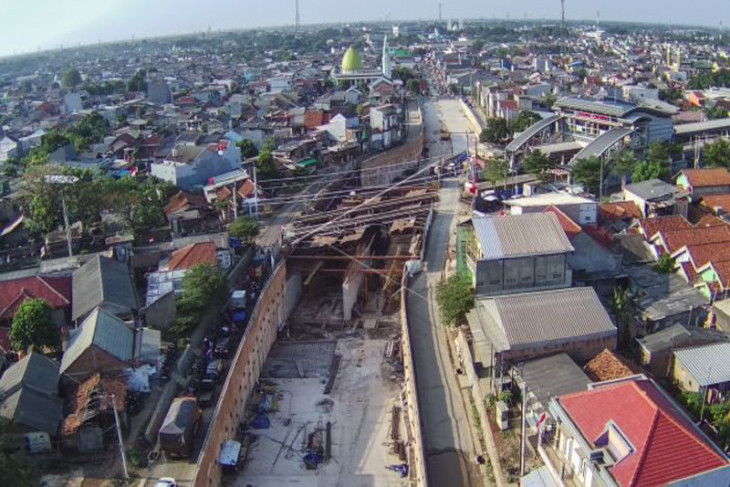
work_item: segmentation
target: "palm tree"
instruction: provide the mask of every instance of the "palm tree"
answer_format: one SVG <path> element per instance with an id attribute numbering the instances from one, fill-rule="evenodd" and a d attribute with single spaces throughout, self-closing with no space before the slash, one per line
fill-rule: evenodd
<path id="1" fill-rule="evenodd" d="M 612 169 L 614 173 L 621 176 L 622 188 L 625 186 L 626 182 L 627 174 L 631 173 L 638 162 L 632 149 L 623 149 L 612 157 L 611 161 L 612 165 Z"/>

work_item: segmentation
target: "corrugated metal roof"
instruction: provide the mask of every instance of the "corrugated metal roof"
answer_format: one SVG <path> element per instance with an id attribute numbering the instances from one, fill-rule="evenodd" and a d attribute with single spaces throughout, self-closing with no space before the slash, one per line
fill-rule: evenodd
<path id="1" fill-rule="evenodd" d="M 618 101 L 614 103 L 609 101 L 603 100 L 602 101 L 577 98 L 573 97 L 564 97 L 557 100 L 554 106 L 560 108 L 564 108 L 602 114 L 607 116 L 622 117 L 636 107 L 633 105 Z"/>
<path id="2" fill-rule="evenodd" d="M 73 273 L 73 300 L 72 305 L 73 309 L 72 318 L 76 320 L 84 316 L 98 306 L 108 303 L 131 310 L 136 310 L 138 306 L 137 295 L 131 275 L 125 265 L 107 257 L 96 256 Z"/>
<path id="3" fill-rule="evenodd" d="M 472 221 L 476 236 L 481 246 L 484 259 L 489 260 L 535 255 L 545 255 L 566 253 L 574 251 L 556 215 L 552 213 L 537 213 L 521 215 L 494 216 L 475 218 Z"/>
<path id="4" fill-rule="evenodd" d="M 705 386 L 730 382 L 730 351 L 730 343 L 719 343 L 700 347 L 678 350 L 674 352 L 677 359 L 687 370 L 693 376 L 700 386 Z"/>
<path id="5" fill-rule="evenodd" d="M 691 135 L 700 133 L 705 131 L 721 129 L 730 129 L 730 118 L 725 118 L 721 119 L 713 120 L 708 121 L 675 125 L 675 135 Z"/>
<path id="6" fill-rule="evenodd" d="M 122 361 L 131 361 L 133 357 L 134 332 L 123 321 L 112 314 L 100 308 L 96 308 L 84 321 L 78 331 L 70 340 L 61 362 L 60 372 L 63 373 L 85 350 L 94 345 Z"/>
<path id="7" fill-rule="evenodd" d="M 515 295 L 479 300 L 477 308 L 497 324 L 505 340 L 511 349 L 563 341 L 572 338 L 604 337 L 616 334 L 616 329 L 595 292 L 592 288 L 586 287 Z M 489 326 L 485 333 L 495 337 L 495 329 Z"/>
<path id="8" fill-rule="evenodd" d="M 620 142 L 626 137 L 632 134 L 635 130 L 627 128 L 614 128 L 601 135 L 583 149 L 570 161 L 569 165 L 574 165 L 577 161 L 591 157 L 602 157 L 606 151 L 616 144 Z"/>
<path id="9" fill-rule="evenodd" d="M 508 152 L 515 152 L 521 149 L 529 140 L 540 132 L 564 117 L 560 115 L 555 115 L 539 121 L 529 127 L 521 133 L 511 142 L 506 146 L 505 150 Z"/>

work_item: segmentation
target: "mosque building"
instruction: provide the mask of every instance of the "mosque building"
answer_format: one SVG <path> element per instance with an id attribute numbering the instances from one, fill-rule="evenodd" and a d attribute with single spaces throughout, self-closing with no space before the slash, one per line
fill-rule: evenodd
<path id="1" fill-rule="evenodd" d="M 350 46 L 343 56 L 341 66 L 339 70 L 333 70 L 332 76 L 341 86 L 345 86 L 359 83 L 361 81 L 368 84 L 380 79 L 391 81 L 392 73 L 392 62 L 386 35 L 383 45 L 381 69 L 369 68 L 365 68 L 360 54 L 354 46 Z"/>

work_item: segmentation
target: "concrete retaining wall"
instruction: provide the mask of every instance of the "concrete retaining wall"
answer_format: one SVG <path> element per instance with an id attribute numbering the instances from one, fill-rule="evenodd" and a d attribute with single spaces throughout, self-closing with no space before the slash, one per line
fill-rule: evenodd
<path id="1" fill-rule="evenodd" d="M 422 154 L 424 142 L 422 135 L 418 139 L 400 146 L 375 155 L 365 160 L 361 164 L 361 181 L 363 186 L 369 186 L 386 185 L 392 183 L 395 178 L 401 176 L 406 170 L 416 168 L 420 161 Z"/>
<path id="2" fill-rule="evenodd" d="M 409 299 L 408 284 L 408 274 L 404 269 L 401 287 L 401 317 L 403 360 L 405 383 L 405 404 L 408 418 L 408 425 L 410 453 L 409 464 L 411 481 L 417 486 L 428 487 L 428 480 L 425 460 L 426 456 L 424 439 L 422 434 L 423 426 L 416 386 L 416 370 L 414 364 L 407 310 L 407 299 Z"/>
<path id="3" fill-rule="evenodd" d="M 466 116 L 469 121 L 472 130 L 477 136 L 480 135 L 484 127 L 483 127 L 474 113 L 472 108 L 470 107 L 460 98 L 459 100 Z"/>
<path id="4" fill-rule="evenodd" d="M 265 361 L 277 336 L 278 328 L 287 320 L 291 307 L 292 297 L 287 295 L 287 275 L 286 262 L 282 261 L 274 270 L 263 289 L 259 300 L 253 311 L 249 323 L 232 362 L 220 396 L 196 466 L 192 484 L 197 487 L 206 486 L 210 487 L 221 485 L 221 471 L 218 460 L 223 443 L 227 440 L 234 438 L 239 424 L 245 419 L 245 404 L 259 377 Z"/>

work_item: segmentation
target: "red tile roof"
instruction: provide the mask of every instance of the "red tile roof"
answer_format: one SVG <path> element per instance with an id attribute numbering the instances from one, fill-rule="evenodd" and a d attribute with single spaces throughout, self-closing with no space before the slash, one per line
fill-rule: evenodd
<path id="1" fill-rule="evenodd" d="M 304 125 L 306 129 L 311 130 L 315 129 L 320 126 L 324 124 L 323 118 L 324 112 L 320 110 L 311 110 L 305 112 L 304 117 Z"/>
<path id="2" fill-rule="evenodd" d="M 36 276 L 32 277 L 0 282 L 0 319 L 8 320 L 13 318 L 21 304 L 27 299 L 36 298 L 44 299 L 55 309 L 62 309 L 70 306 L 72 293 L 72 279 L 68 277 L 47 277 Z"/>
<path id="3" fill-rule="evenodd" d="M 704 169 L 686 169 L 680 172 L 687 178 L 692 188 L 714 187 L 721 186 L 730 186 L 730 172 L 724 168 L 708 168 Z"/>
<path id="4" fill-rule="evenodd" d="M 689 229 L 693 228 L 689 221 L 682 216 L 678 215 L 672 215 L 674 216 L 658 217 L 647 219 L 643 219 L 639 221 L 639 225 L 643 233 L 647 239 L 651 239 L 655 235 L 660 232 L 676 230 Z"/>
<path id="5" fill-rule="evenodd" d="M 673 253 L 685 246 L 708 244 L 713 243 L 730 242 L 730 228 L 726 227 L 717 227 L 693 228 L 689 230 L 683 230 L 660 232 L 661 237 L 666 251 Z"/>
<path id="6" fill-rule="evenodd" d="M 697 277 L 697 273 L 693 265 L 689 262 L 681 262 L 680 265 L 680 272 L 684 275 L 687 282 L 691 285 L 696 281 Z"/>
<path id="7" fill-rule="evenodd" d="M 699 205 L 702 207 L 706 208 L 716 214 L 719 208 L 726 212 L 730 211 L 730 194 L 718 194 L 716 195 L 708 195 L 701 198 Z"/>
<path id="8" fill-rule="evenodd" d="M 730 260 L 730 246 L 724 242 L 705 244 L 693 245 L 689 245 L 680 249 L 680 252 L 685 250 L 688 254 L 691 262 L 695 269 L 699 269 L 711 261 L 723 261 Z"/>
<path id="9" fill-rule="evenodd" d="M 694 226 L 697 228 L 705 227 L 722 226 L 728 225 L 728 223 L 721 219 L 713 215 L 705 214 Z"/>
<path id="10" fill-rule="evenodd" d="M 167 215 L 190 210 L 191 209 L 201 209 L 206 208 L 208 204 L 204 197 L 181 191 L 172 196 L 164 207 L 164 211 Z"/>
<path id="11" fill-rule="evenodd" d="M 720 286 L 724 289 L 730 288 L 730 261 L 712 261 L 711 265 L 715 272 L 718 278 Z"/>
<path id="12" fill-rule="evenodd" d="M 170 271 L 177 270 L 185 270 L 200 265 L 217 265 L 217 256 L 216 247 L 213 242 L 202 242 L 193 244 L 174 252 L 169 262 L 168 268 Z"/>
<path id="13" fill-rule="evenodd" d="M 601 217 L 606 220 L 611 222 L 619 220 L 632 219 L 640 219 L 642 216 L 638 207 L 633 201 L 620 201 L 622 202 L 604 203 L 600 203 L 598 207 Z"/>
<path id="14" fill-rule="evenodd" d="M 551 205 L 543 210 L 543 213 L 550 212 L 555 214 L 561 226 L 569 240 L 572 240 L 575 236 L 579 235 L 583 231 L 581 227 L 562 211 L 554 205 Z"/>
<path id="15" fill-rule="evenodd" d="M 728 462 L 662 392 L 655 383 L 646 379 L 635 379 L 557 398 L 559 402 L 587 441 L 594 447 L 605 432 L 609 422 L 613 423 L 636 449 L 607 469 L 619 485 L 648 487 L 664 485 L 727 466 Z"/>

